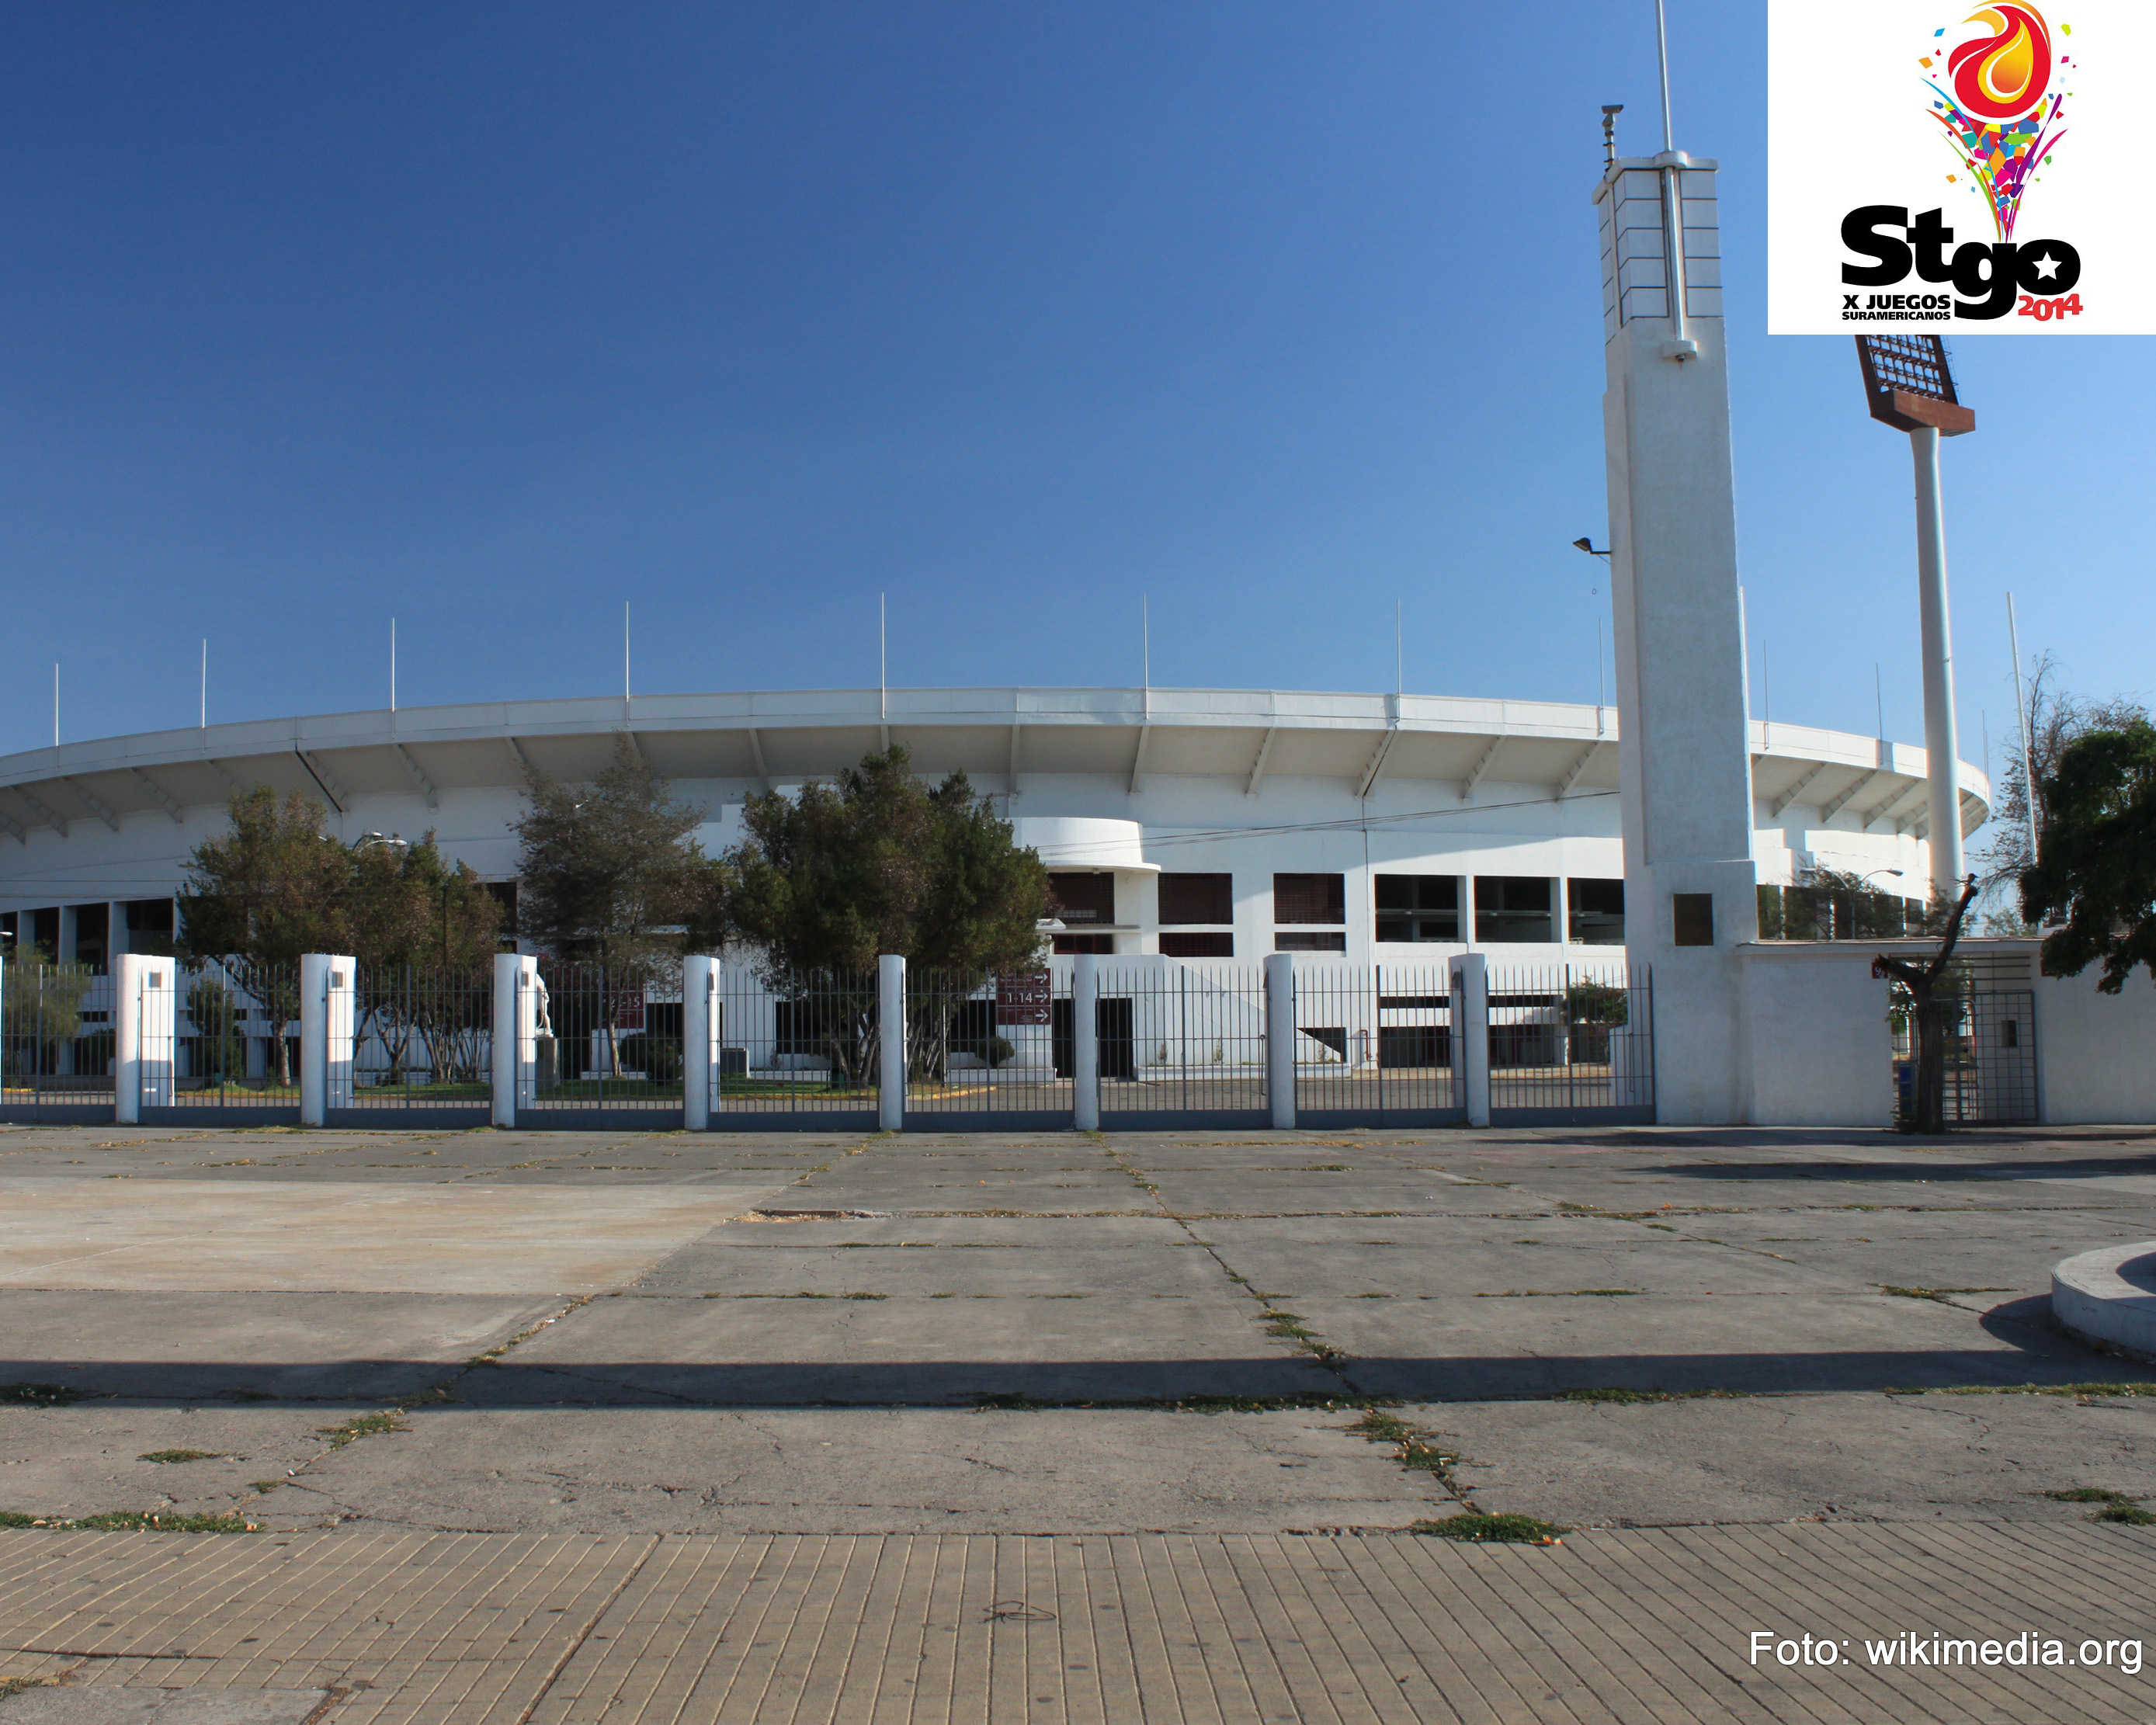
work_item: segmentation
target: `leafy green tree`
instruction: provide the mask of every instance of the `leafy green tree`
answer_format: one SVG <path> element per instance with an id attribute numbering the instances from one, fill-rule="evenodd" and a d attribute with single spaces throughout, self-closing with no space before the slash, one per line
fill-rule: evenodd
<path id="1" fill-rule="evenodd" d="M 906 957 L 911 993 L 925 999 L 932 981 L 912 969 L 959 972 L 961 987 L 940 990 L 942 999 L 963 1000 L 969 984 L 993 971 L 1031 968 L 1043 946 L 1038 924 L 1050 900 L 1047 871 L 1034 852 L 1014 846 L 1011 827 L 958 772 L 932 790 L 911 772 L 908 752 L 896 745 L 841 772 L 831 785 L 812 781 L 793 798 L 775 793 L 750 799 L 743 809 L 747 836 L 726 855 L 736 881 L 731 909 L 733 930 L 759 949 L 765 981 L 778 993 L 794 993 L 803 975 L 822 975 L 829 1024 L 821 1028 L 836 1069 L 858 1081 L 872 1062 L 873 1025 L 866 973 L 880 954 Z M 909 1059 L 915 1070 L 940 1076 L 949 1029 L 931 1012 L 915 1010 Z"/>
<path id="2" fill-rule="evenodd" d="M 344 845 L 322 831 L 322 805 L 295 793 L 280 799 L 267 786 L 234 794 L 228 808 L 231 831 L 198 844 L 187 865 L 189 877 L 177 894 L 179 923 L 175 947 L 182 957 L 194 963 L 214 962 L 269 1011 L 275 1029 L 275 1072 L 280 1086 L 291 1082 L 290 1042 L 284 1028 L 299 1014 L 297 963 L 302 953 L 348 952 L 352 857 Z"/>
<path id="3" fill-rule="evenodd" d="M 352 848 L 346 912 L 348 949 L 359 962 L 356 1005 L 363 1038 L 371 1034 L 389 1055 L 391 1081 L 402 1081 L 418 1042 L 437 1081 L 475 1081 L 491 1009 L 482 975 L 497 947 L 503 908 L 468 865 L 446 863 L 429 832 L 416 845 L 370 834 Z"/>
<path id="4" fill-rule="evenodd" d="M 2040 779 L 2041 858 L 2020 875 L 2021 908 L 2029 922 L 2060 924 L 2042 942 L 2042 964 L 2049 975 L 2077 975 L 2095 962 L 2103 965 L 2098 989 L 2116 995 L 2137 966 L 2145 966 L 2156 978 L 2156 726 L 2138 717 L 2116 727 L 2087 731 L 2066 744 L 2051 773 Z"/>
<path id="5" fill-rule="evenodd" d="M 690 835 L 704 818 L 697 809 L 678 801 L 626 735 L 618 739 L 613 762 L 588 787 L 568 787 L 543 774 L 533 788 L 529 812 L 514 826 L 521 845 L 519 903 L 521 930 L 559 965 L 584 963 L 602 967 L 603 983 L 559 1003 L 555 1029 L 568 1036 L 602 1029 L 608 1040 L 612 1069 L 619 1071 L 624 1009 L 648 985 L 676 979 L 685 952 L 716 950 L 725 936 L 727 873 Z"/>
<path id="6" fill-rule="evenodd" d="M 44 948 L 32 948 L 18 958 L 11 955 L 4 968 L 4 993 L 0 995 L 0 1009 L 15 1070 L 23 1075 L 58 1072 L 59 1048 L 77 1040 L 82 1034 L 81 1009 L 93 981 L 90 967 L 81 963 L 56 964 Z"/>

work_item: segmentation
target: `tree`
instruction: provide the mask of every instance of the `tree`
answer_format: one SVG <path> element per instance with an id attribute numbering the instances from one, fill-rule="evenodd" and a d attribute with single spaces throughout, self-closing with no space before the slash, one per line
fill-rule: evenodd
<path id="1" fill-rule="evenodd" d="M 370 1032 L 388 1054 L 390 1082 L 403 1076 L 416 1040 L 436 1081 L 476 1081 L 484 1035 L 490 1026 L 490 996 L 475 973 L 491 962 L 503 914 L 501 905 L 468 865 L 446 863 L 430 830 L 417 845 L 370 834 L 351 850 L 346 947 L 358 961 L 356 1001 L 362 1040 Z"/>
<path id="2" fill-rule="evenodd" d="M 649 985 L 677 978 L 684 952 L 716 949 L 724 937 L 728 894 L 726 870 L 690 836 L 704 819 L 700 809 L 678 801 L 625 734 L 618 739 L 613 761 L 590 785 L 575 789 L 542 774 L 533 787 L 530 811 L 512 827 L 521 839 L 520 927 L 559 964 L 588 963 L 600 967 L 593 1025 L 607 1034 L 612 1070 L 618 1070 L 623 1009 Z M 563 1003 L 569 1017 L 557 1029 L 579 1034 L 586 1027 L 573 1016 L 582 1007 Z"/>
<path id="3" fill-rule="evenodd" d="M 1969 906 L 1979 890 L 1977 876 L 1970 874 L 1948 914 L 1938 952 L 1925 963 L 1882 954 L 1875 959 L 1872 974 L 1899 983 L 1907 993 L 1917 1058 L 1914 1113 L 1902 1117 L 1902 1130 L 1933 1136 L 1944 1132 L 1944 1097 L 1947 1044 L 1955 990 L 1949 978 L 1949 966 Z"/>
<path id="4" fill-rule="evenodd" d="M 322 832 L 322 806 L 295 793 L 280 800 L 267 786 L 234 794 L 228 806 L 231 832 L 198 845 L 187 865 L 190 878 L 177 893 L 180 927 L 175 946 L 182 957 L 217 963 L 268 1010 L 275 1028 L 275 1076 L 280 1085 L 290 1082 L 290 1045 L 282 1027 L 298 1015 L 297 960 L 303 953 L 346 952 L 352 857 L 341 843 Z"/>
<path id="5" fill-rule="evenodd" d="M 907 750 L 896 745 L 841 772 L 831 785 L 812 781 L 793 798 L 774 793 L 749 799 L 743 810 L 747 836 L 726 855 L 735 880 L 731 920 L 736 932 L 760 948 L 763 977 L 774 991 L 798 999 L 803 976 L 821 974 L 829 1022 L 817 1027 L 839 1070 L 856 1082 L 866 1076 L 874 1035 L 866 974 L 881 954 L 908 958 L 910 992 L 922 999 L 930 980 L 913 969 L 957 971 L 961 1000 L 989 972 L 1032 967 L 1043 945 L 1038 926 L 1050 898 L 1047 873 L 1035 852 L 1014 845 L 1011 827 L 960 771 L 932 790 L 911 773 Z M 915 1069 L 940 1074 L 947 1029 L 931 1012 L 916 1011 L 911 1055 Z"/>
<path id="6" fill-rule="evenodd" d="M 2057 688 L 2057 668 L 2046 654 L 2033 663 L 2026 685 L 2035 784 L 2033 792 L 2040 840 L 2051 818 L 2048 790 L 2067 748 L 2078 738 L 2094 732 L 2123 731 L 2151 717 L 2140 703 L 2122 697 L 2098 701 L 2062 692 Z M 1985 890 L 2016 882 L 2037 860 L 2030 853 L 2029 815 L 2032 793 L 2017 739 L 2007 751 L 2006 765 L 1997 783 L 1995 803 L 1988 827 L 1994 837 L 1983 854 Z"/>
<path id="7" fill-rule="evenodd" d="M 2117 994 L 2137 965 L 2146 966 L 2156 979 L 2156 728 L 2144 716 L 2116 726 L 2087 730 L 2065 745 L 2052 771 L 2039 779 L 2040 807 L 2044 810 L 2041 859 L 2020 874 L 2022 912 L 2032 924 L 2063 923 L 2045 937 L 2041 952 L 2046 974 L 2072 976 L 2101 959 L 2103 969 L 2098 989 Z"/>
<path id="8" fill-rule="evenodd" d="M 82 1035 L 81 1005 L 93 982 L 90 966 L 78 963 L 55 964 L 46 948 L 32 948 L 23 956 L 10 955 L 4 967 L 4 998 L 0 1000 L 12 1061 L 18 1075 L 59 1071 L 59 1050 Z"/>

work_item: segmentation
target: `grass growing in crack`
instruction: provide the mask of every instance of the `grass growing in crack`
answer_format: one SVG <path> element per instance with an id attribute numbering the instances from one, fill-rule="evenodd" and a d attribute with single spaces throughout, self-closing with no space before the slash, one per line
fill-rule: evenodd
<path id="1" fill-rule="evenodd" d="M 2140 1526 L 2156 1524 L 2156 1515 L 2140 1508 L 2136 1496 L 2102 1488 L 2080 1487 L 2044 1491 L 2038 1494 L 2057 1502 L 2077 1503 L 2100 1503 L 2105 1506 L 2091 1518 L 2094 1522 Z"/>
<path id="2" fill-rule="evenodd" d="M 363 1437 L 389 1433 L 401 1433 L 408 1430 L 399 1412 L 380 1412 L 356 1416 L 341 1425 L 318 1429 L 321 1434 L 328 1437 L 332 1449 L 341 1448 Z"/>
<path id="3" fill-rule="evenodd" d="M 1623 1404 L 1672 1402 L 1702 1399 L 1748 1399 L 1751 1393 L 1719 1389 L 1707 1389 L 1672 1392 L 1659 1389 L 1641 1389 L 1619 1387 L 1574 1389 L 1558 1393 L 1549 1399 L 1557 1401 Z"/>
<path id="4" fill-rule="evenodd" d="M 86 1393 L 69 1386 L 35 1382 L 22 1382 L 0 1386 L 0 1404 L 40 1406 L 61 1405 L 84 1399 Z"/>
<path id="5" fill-rule="evenodd" d="M 1928 1288 L 1876 1284 L 1881 1292 L 1888 1296 L 1932 1301 L 1940 1303 L 1951 1303 L 1950 1296 L 2013 1290 L 2002 1287 L 1948 1287 Z"/>
<path id="6" fill-rule="evenodd" d="M 29 1689 L 58 1686 L 61 1680 L 58 1676 L 18 1676 L 0 1678 L 0 1702 Z"/>
<path id="7" fill-rule="evenodd" d="M 1882 1393 L 1892 1396 L 2012 1394 L 2068 1396 L 2097 1396 L 2123 1399 L 2156 1396 L 2156 1381 L 2134 1381 L 2084 1382 L 2061 1384 L 1966 1385 L 1886 1389 Z"/>
<path id="8" fill-rule="evenodd" d="M 286 1481 L 282 1479 L 273 1479 L 249 1482 L 251 1488 L 259 1495 L 265 1495 L 282 1486 Z"/>
<path id="9" fill-rule="evenodd" d="M 1563 1543 L 1561 1536 L 1570 1530 L 1566 1527 L 1521 1514 L 1487 1514 L 1471 1512 L 1436 1520 L 1421 1520 L 1412 1524 L 1407 1531 L 1414 1534 L 1476 1543 L 1509 1543 L 1553 1546 Z"/>
<path id="10" fill-rule="evenodd" d="M 1379 1408 L 1373 1408 L 1348 1430 L 1371 1442 L 1394 1445 L 1396 1459 L 1403 1466 L 1430 1473 L 1456 1496 L 1461 1496 L 1451 1476 L 1451 1466 L 1461 1459 L 1458 1452 L 1446 1450 L 1432 1440 L 1434 1435 Z"/>
<path id="11" fill-rule="evenodd" d="M 147 1452 L 139 1456 L 138 1461 L 166 1465 L 178 1464 L 208 1459 L 220 1459 L 222 1452 L 209 1452 L 190 1449 L 175 1448 Z"/>
<path id="12" fill-rule="evenodd" d="M 54 1531 L 152 1531 L 218 1533 L 249 1533 L 259 1531 L 258 1525 L 234 1515 L 179 1515 L 146 1512 L 111 1512 L 80 1517 L 33 1517 L 15 1512 L 0 1512 L 0 1527 L 45 1529 Z"/>

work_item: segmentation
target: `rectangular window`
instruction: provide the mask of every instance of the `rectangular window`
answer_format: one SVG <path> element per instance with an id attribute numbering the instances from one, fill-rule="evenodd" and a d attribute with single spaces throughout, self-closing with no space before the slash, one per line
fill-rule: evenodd
<path id="1" fill-rule="evenodd" d="M 25 958 L 41 957 L 49 963 L 58 959 L 61 911 L 58 907 L 48 907 L 28 912 L 31 945 L 36 951 L 23 954 Z"/>
<path id="2" fill-rule="evenodd" d="M 1159 938 L 1162 955 L 1181 957 L 1232 957 L 1234 954 L 1234 936 L 1228 932 L 1163 932 Z"/>
<path id="3" fill-rule="evenodd" d="M 1625 941 L 1624 906 L 1624 883 L 1621 879 L 1573 878 L 1568 881 L 1568 938 L 1574 943 L 1623 945 Z"/>
<path id="4" fill-rule="evenodd" d="M 1113 952 L 1113 937 L 1105 934 L 1059 934 L 1053 937 L 1053 952 L 1060 954 L 1106 954 Z"/>
<path id="5" fill-rule="evenodd" d="M 1460 940 L 1459 877 L 1382 875 L 1375 876 L 1376 938 L 1383 942 L 1456 942 Z"/>
<path id="6" fill-rule="evenodd" d="M 1158 876 L 1159 922 L 1162 926 L 1227 924 L 1234 922 L 1231 875 L 1224 873 L 1163 873 Z"/>
<path id="7" fill-rule="evenodd" d="M 126 928 L 131 937 L 131 950 L 142 950 L 132 937 L 146 935 L 171 937 L 174 932 L 174 901 L 170 897 L 127 901 L 125 906 Z"/>
<path id="8" fill-rule="evenodd" d="M 1712 947 L 1715 942 L 1712 894 L 1709 893 L 1679 893 L 1672 896 L 1673 917 L 1673 944 L 1678 947 Z"/>
<path id="9" fill-rule="evenodd" d="M 1281 952 L 1344 952 L 1346 949 L 1344 932 L 1282 932 L 1276 935 L 1276 950 Z"/>
<path id="10" fill-rule="evenodd" d="M 1116 922 L 1115 880 L 1112 873 L 1052 873 L 1050 877 L 1051 902 L 1049 907 L 1050 915 L 1072 927 L 1086 924 L 1112 924 Z"/>
<path id="11" fill-rule="evenodd" d="M 1430 1069 L 1448 1067 L 1450 1064 L 1450 1027 L 1440 1025 L 1381 1026 L 1378 1032 L 1378 1065 L 1383 1068 Z"/>
<path id="12" fill-rule="evenodd" d="M 1345 925 L 1344 876 L 1340 874 L 1275 874 L 1274 878 L 1275 923 L 1281 925 Z"/>
<path id="13" fill-rule="evenodd" d="M 1548 943 L 1555 940 L 1552 902 L 1552 881 L 1547 877 L 1477 876 L 1474 883 L 1476 938 L 1478 943 Z"/>
<path id="14" fill-rule="evenodd" d="M 106 903 L 80 905 L 74 907 L 76 962 L 100 972 L 105 969 L 109 954 L 110 906 Z"/>

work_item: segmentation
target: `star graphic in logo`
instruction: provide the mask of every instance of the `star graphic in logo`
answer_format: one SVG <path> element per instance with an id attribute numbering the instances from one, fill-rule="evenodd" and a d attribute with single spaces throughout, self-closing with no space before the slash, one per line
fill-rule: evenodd
<path id="1" fill-rule="evenodd" d="M 2033 254 L 2037 274 L 2043 280 L 2049 280 L 2056 277 L 2061 266 L 2061 261 L 2047 253 L 2041 252 Z"/>

